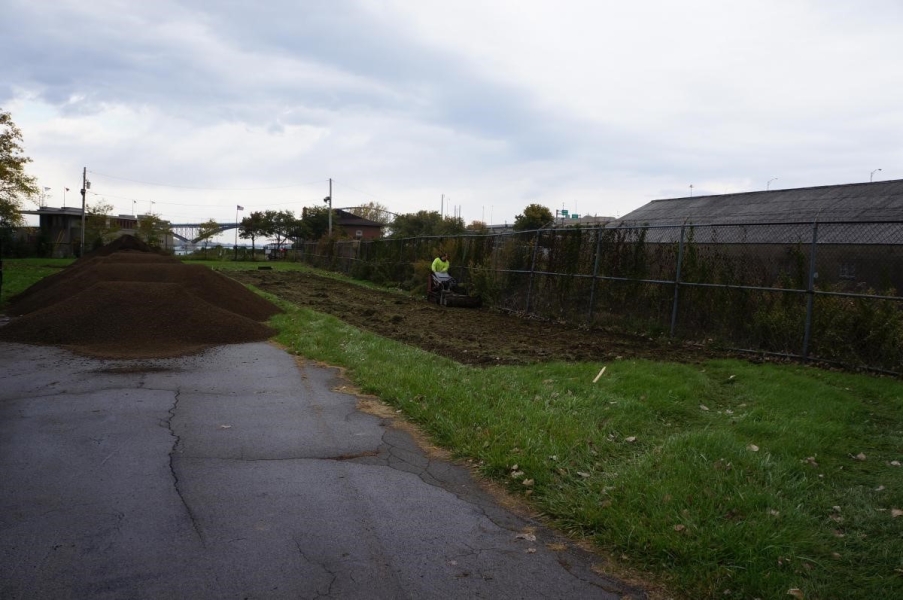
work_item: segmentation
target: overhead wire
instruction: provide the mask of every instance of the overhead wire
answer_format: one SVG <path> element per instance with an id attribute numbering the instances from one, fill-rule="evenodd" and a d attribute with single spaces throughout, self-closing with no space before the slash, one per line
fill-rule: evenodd
<path id="1" fill-rule="evenodd" d="M 148 182 L 106 174 L 90 170 L 85 171 L 97 177 L 124 181 L 144 185 L 182 189 L 205 191 L 238 192 L 275 190 L 288 189 L 313 185 L 319 183 L 326 183 L 329 179 L 320 179 L 307 182 L 287 185 L 255 188 L 209 188 Z M 205 208 L 209 210 L 219 211 L 224 210 L 223 206 L 209 203 L 203 204 L 175 202 L 160 200 L 152 200 L 99 192 L 94 190 L 88 190 L 87 193 L 96 197 L 117 199 L 135 203 L 150 202 L 164 206 L 183 207 Z M 261 207 L 273 207 L 297 205 L 305 205 L 306 201 L 302 200 L 275 203 L 271 202 L 255 203 L 244 200 L 241 204 L 250 208 Z"/>
<path id="2" fill-rule="evenodd" d="M 275 186 L 247 188 L 229 188 L 207 187 L 190 186 L 149 182 L 105 174 L 89 170 L 88 173 L 102 177 L 146 185 L 161 187 L 166 187 L 180 189 L 187 189 L 209 191 L 261 191 L 283 189 L 288 189 L 298 187 L 302 187 L 319 183 L 324 183 L 328 181 L 327 179 L 319 179 L 314 181 Z"/>

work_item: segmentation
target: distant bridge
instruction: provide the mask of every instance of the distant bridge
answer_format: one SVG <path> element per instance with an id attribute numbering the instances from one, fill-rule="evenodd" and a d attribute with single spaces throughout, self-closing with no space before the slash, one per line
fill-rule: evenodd
<path id="1" fill-rule="evenodd" d="M 182 241 L 194 244 L 202 241 L 198 234 L 203 223 L 184 223 L 182 224 L 170 224 L 173 237 Z M 239 223 L 217 223 L 217 231 L 214 235 L 232 229 L 239 227 Z"/>
<path id="2" fill-rule="evenodd" d="M 202 241 L 199 237 L 199 233 L 202 223 L 184 223 L 170 225 L 173 237 L 187 243 L 195 244 Z M 372 216 L 376 217 L 378 221 L 388 226 L 398 215 L 390 211 L 384 210 L 376 210 Z M 212 235 L 216 235 L 225 231 L 238 228 L 241 223 L 217 223 L 217 232 Z M 362 206 L 364 207 L 351 207 L 339 208 L 333 209 L 340 211 L 353 211 L 359 209 L 367 211 L 375 211 L 370 207 Z"/>

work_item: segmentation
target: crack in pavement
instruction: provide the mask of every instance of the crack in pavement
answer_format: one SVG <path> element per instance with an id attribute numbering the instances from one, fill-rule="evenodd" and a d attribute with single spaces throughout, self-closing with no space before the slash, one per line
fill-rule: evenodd
<path id="1" fill-rule="evenodd" d="M 305 562 L 309 564 L 313 564 L 318 566 L 329 575 L 331 579 L 327 587 L 327 591 L 325 593 L 321 593 L 318 586 L 315 598 L 326 598 L 331 596 L 332 589 L 337 579 L 338 575 L 323 563 L 318 562 L 311 560 L 303 550 L 299 541 L 293 538 L 294 541 L 299 553 Z"/>
<path id="2" fill-rule="evenodd" d="M 180 437 L 174 431 L 172 427 L 172 421 L 175 416 L 181 394 L 181 390 L 177 389 L 174 395 L 174 400 L 172 406 L 168 412 L 168 417 L 165 421 L 168 430 L 173 439 L 173 443 L 169 453 L 169 467 L 173 482 L 174 489 L 183 505 L 190 520 L 194 531 L 205 548 L 206 546 L 206 541 L 195 514 L 184 496 L 180 487 L 180 481 L 174 463 L 175 455 L 177 448 L 181 441 Z"/>

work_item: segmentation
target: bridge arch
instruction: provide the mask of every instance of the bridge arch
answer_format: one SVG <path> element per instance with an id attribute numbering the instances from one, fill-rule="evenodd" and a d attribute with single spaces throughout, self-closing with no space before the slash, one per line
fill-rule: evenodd
<path id="1" fill-rule="evenodd" d="M 184 242 L 194 244 L 202 241 L 199 237 L 199 230 L 203 223 L 182 223 L 178 224 L 171 224 L 170 227 L 173 237 Z M 217 225 L 217 233 L 221 233 L 225 231 L 239 227 L 239 223 L 221 223 Z"/>

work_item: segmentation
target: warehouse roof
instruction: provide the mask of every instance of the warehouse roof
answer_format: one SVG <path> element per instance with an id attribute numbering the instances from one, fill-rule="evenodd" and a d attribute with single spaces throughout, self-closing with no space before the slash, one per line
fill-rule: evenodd
<path id="1" fill-rule="evenodd" d="M 903 221 L 903 180 L 825 186 L 655 200 L 624 216 L 620 221 L 625 225 L 648 225 L 707 224 L 802 222 L 876 222 Z"/>

